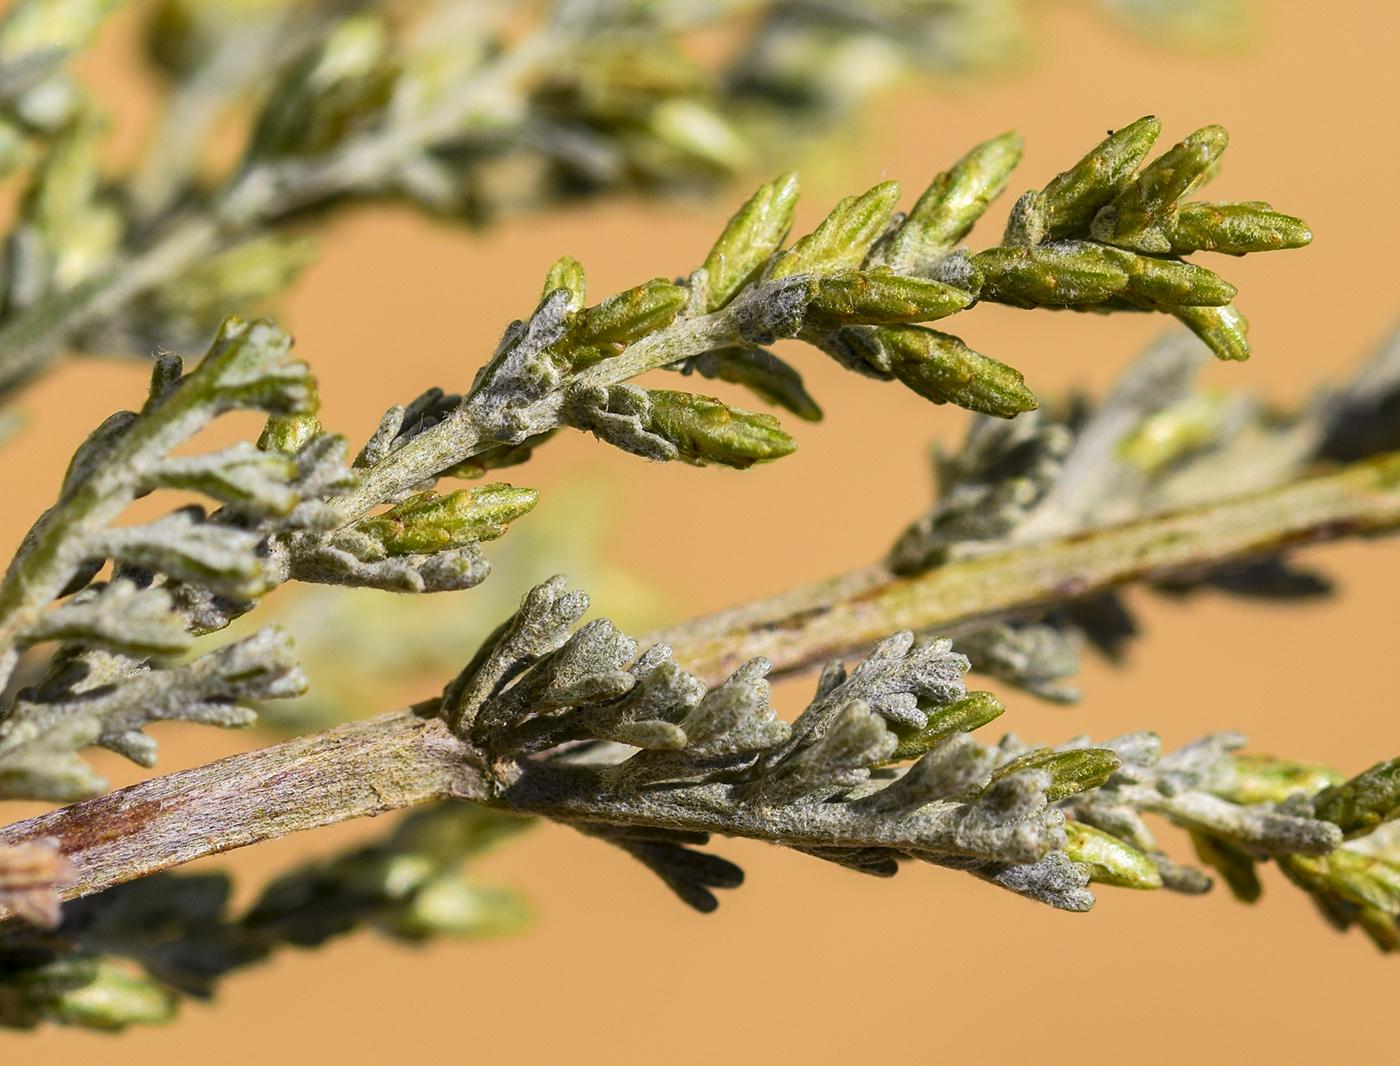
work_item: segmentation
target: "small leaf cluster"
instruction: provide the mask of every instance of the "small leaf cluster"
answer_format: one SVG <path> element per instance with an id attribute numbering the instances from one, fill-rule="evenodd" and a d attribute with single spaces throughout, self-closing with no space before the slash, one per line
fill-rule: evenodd
<path id="1" fill-rule="evenodd" d="M 1148 116 L 1111 134 L 1086 157 L 1038 191 L 1026 192 L 1013 208 L 1002 247 L 973 255 L 966 265 L 981 278 L 983 297 L 1019 307 L 1132 308 L 1170 313 L 1200 337 L 1220 359 L 1248 358 L 1247 323 L 1232 304 L 1236 289 L 1209 270 L 1185 262 L 1183 256 L 1206 249 L 1234 255 L 1305 246 L 1312 236 L 1304 223 L 1261 202 L 1217 203 L 1187 201 L 1217 173 L 1228 138 L 1221 126 L 1204 127 L 1142 167 L 1160 131 L 1160 122 Z"/>
<path id="2" fill-rule="evenodd" d="M 700 267 L 675 283 L 658 277 L 589 306 L 583 266 L 566 256 L 548 272 L 541 302 L 529 319 L 514 323 L 454 415 L 426 432 L 446 438 L 470 422 L 474 434 L 504 448 L 520 447 L 567 423 L 644 458 L 745 467 L 789 454 L 796 444 L 771 418 L 732 407 L 713 397 L 632 385 L 629 379 L 656 367 L 731 381 L 807 420 L 821 417 L 798 372 L 765 346 L 785 337 L 806 341 L 860 374 L 901 383 L 935 403 L 949 403 L 1008 419 L 1038 406 L 1019 371 L 971 350 L 957 337 L 925 326 L 988 300 L 1024 307 L 1166 311 L 1190 323 L 1227 305 L 1235 290 L 1208 271 L 1184 262 L 1185 236 L 1159 254 L 1146 235 L 1123 222 L 1110 234 L 1100 220 L 1132 203 L 1159 226 L 1175 226 L 1186 194 L 1204 181 L 1223 148 L 1223 132 L 1212 126 L 1138 171 L 1159 129 L 1155 119 L 1143 119 L 1111 137 L 1040 192 L 1023 197 L 999 246 L 971 255 L 957 245 L 1005 187 L 1021 155 L 1020 137 L 1010 133 L 978 146 L 934 180 L 907 215 L 894 213 L 901 189 L 893 180 L 841 201 L 813 231 L 786 246 L 800 190 L 792 173 L 761 186 L 730 220 Z M 1226 248 L 1235 253 L 1302 246 L 1311 238 L 1299 221 L 1252 204 Z M 1242 358 L 1245 350 L 1217 346 L 1217 355 Z"/>
<path id="3" fill-rule="evenodd" d="M 154 763 L 155 743 L 141 730 L 152 720 L 175 719 L 242 727 L 253 720 L 237 699 L 292 697 L 304 688 L 287 635 L 275 626 L 182 664 L 151 672 L 145 666 L 153 656 L 177 656 L 189 650 L 197 634 L 245 608 L 280 581 L 273 564 L 259 549 L 261 526 L 313 526 L 324 519 L 324 504 L 301 495 L 343 489 L 343 439 L 326 437 L 293 456 L 263 452 L 245 443 L 195 457 L 175 450 L 222 413 L 250 409 L 283 418 L 306 417 L 315 408 L 316 391 L 305 365 L 288 357 L 290 338 L 265 324 L 230 320 L 204 361 L 187 376 L 175 355 L 157 360 L 148 399 L 141 411 L 115 414 L 94 431 L 73 457 L 57 501 L 34 525 L 0 582 L 0 667 L 8 680 L 24 650 L 40 642 L 62 641 L 40 683 L 20 690 L 0 723 L 0 796 L 64 800 L 91 794 L 106 787 L 74 753 L 93 744 L 110 748 L 146 766 Z M 214 516 L 193 505 L 144 525 L 115 524 L 135 499 L 161 487 L 194 490 L 224 505 Z M 110 564 L 111 580 L 93 581 Z"/>
<path id="4" fill-rule="evenodd" d="M 1313 871 L 1309 890 L 1352 902 L 1350 915 L 1390 951 L 1400 907 L 1392 879 L 1400 873 L 1400 854 L 1382 827 L 1400 815 L 1400 763 L 1392 759 L 1348 781 L 1331 770 L 1235 753 L 1245 738 L 1215 733 L 1166 755 L 1152 733 L 1133 733 L 1095 745 L 1083 736 L 1054 748 L 1028 745 L 1011 733 L 991 747 L 970 735 L 1005 711 L 990 693 L 967 691 L 963 678 L 970 664 L 947 640 L 918 641 L 907 631 L 886 639 L 849 673 L 839 662 L 824 668 L 811 704 L 791 725 L 776 717 L 770 702 L 766 660 L 751 660 L 711 691 L 674 661 L 665 644 L 643 649 L 604 618 L 574 629 L 589 601 L 557 578 L 533 590 L 442 695 L 438 716 L 493 763 L 501 804 L 565 822 L 624 848 L 657 873 L 686 903 L 706 912 L 718 905 L 712 889 L 737 887 L 743 876 L 736 867 L 695 850 L 711 833 L 755 837 L 876 876 L 890 876 L 909 859 L 957 869 L 1056 908 L 1079 911 L 1093 906 L 1090 883 L 1201 894 L 1212 885 L 1209 876 L 1164 854 L 1142 816 L 1155 814 L 1191 831 L 1201 857 L 1236 888 L 1238 863 L 1277 859 L 1296 881 Z M 1361 902 L 1354 881 L 1363 867 L 1373 889 Z"/>
<path id="5" fill-rule="evenodd" d="M 157 747 L 143 728 L 153 721 L 177 719 L 227 727 L 246 727 L 255 720 L 247 702 L 299 696 L 306 687 L 286 633 L 274 625 L 185 661 L 197 637 L 223 628 L 253 608 L 264 594 L 289 579 L 407 591 L 459 589 L 479 583 L 489 572 L 478 543 L 497 537 L 535 502 L 534 492 L 496 484 L 439 495 L 429 490 L 348 502 L 362 478 L 396 466 L 396 452 L 371 440 L 357 469 L 349 465 L 346 438 L 324 432 L 315 417 L 317 394 L 306 365 L 289 357 L 290 337 L 267 322 L 230 318 L 202 363 L 186 374 L 177 355 L 157 359 L 148 400 L 139 412 L 121 412 L 106 420 L 75 453 L 55 505 L 37 521 L 0 582 L 0 677 L 12 677 L 23 654 L 38 644 L 59 644 L 33 684 L 20 688 L 0 720 L 0 796 L 70 801 L 105 789 L 77 752 L 98 745 L 151 767 Z M 217 417 L 240 409 L 270 416 L 258 445 L 242 442 L 208 454 L 185 454 L 181 447 Z M 192 505 L 145 524 L 120 525 L 121 516 L 136 498 L 164 488 L 197 492 L 220 505 L 212 514 Z"/>

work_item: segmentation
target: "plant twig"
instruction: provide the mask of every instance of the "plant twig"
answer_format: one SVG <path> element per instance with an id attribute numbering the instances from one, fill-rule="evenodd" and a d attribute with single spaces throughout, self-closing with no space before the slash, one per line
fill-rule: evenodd
<path id="1" fill-rule="evenodd" d="M 64 899 L 75 898 L 199 858 L 313 828 L 451 797 L 485 799 L 485 791 L 474 754 L 438 721 L 419 717 L 410 710 L 400 710 L 160 777 L 6 827 L 0 837 L 7 844 L 53 835 L 76 870 L 76 878 L 59 892 Z"/>
<path id="2" fill-rule="evenodd" d="M 761 655 L 773 661 L 772 677 L 796 673 L 866 646 L 897 629 L 934 630 L 949 636 L 1027 611 L 1136 580 L 1183 576 L 1229 561 L 1273 554 L 1282 548 L 1386 531 L 1400 526 L 1400 454 L 1391 454 L 1258 493 L 954 562 L 913 577 L 898 577 L 881 563 L 699 618 L 651 635 L 671 645 L 676 658 L 708 683 L 718 681 L 747 659 Z"/>
<path id="3" fill-rule="evenodd" d="M 917 577 L 897 578 L 882 566 L 869 567 L 656 633 L 645 642 L 666 641 L 689 669 L 711 683 L 726 677 L 737 663 L 760 654 L 774 660 L 774 674 L 793 674 L 812 664 L 851 653 L 896 629 L 957 631 L 1070 597 L 1138 579 L 1184 574 L 1230 559 L 1400 527 L 1400 455 L 1394 453 L 1261 493 L 956 562 Z M 442 722 L 401 710 L 162 777 L 0 829 L 0 846 L 54 836 L 78 874 L 62 898 L 81 896 L 201 857 L 320 826 L 450 797 L 494 801 L 479 751 L 452 736 Z"/>

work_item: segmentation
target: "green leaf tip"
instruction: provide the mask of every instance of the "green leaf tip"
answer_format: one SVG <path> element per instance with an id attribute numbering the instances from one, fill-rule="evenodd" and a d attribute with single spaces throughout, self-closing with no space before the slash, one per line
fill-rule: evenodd
<path id="1" fill-rule="evenodd" d="M 1058 751 L 1048 748 L 1040 748 L 1026 753 L 998 768 L 993 777 L 994 782 L 1020 770 L 1037 769 L 1046 771 L 1052 780 L 1045 794 L 1049 802 L 1057 802 L 1083 791 L 1099 787 L 1123 764 L 1117 755 L 1108 749 L 1086 748 Z"/>
<path id="2" fill-rule="evenodd" d="M 786 173 L 760 187 L 729 221 L 705 260 L 708 288 L 707 311 L 714 311 L 723 307 L 743 288 L 759 276 L 773 254 L 778 251 L 792 226 L 795 206 L 800 195 L 800 187 L 796 173 Z"/>
<path id="3" fill-rule="evenodd" d="M 775 263 L 771 276 L 778 279 L 800 273 L 827 275 L 855 269 L 862 263 L 874 242 L 883 234 L 889 224 L 900 195 L 900 184 L 895 181 L 885 181 L 861 195 L 844 198 L 813 232 L 803 237 Z"/>
<path id="4" fill-rule="evenodd" d="M 547 273 L 541 296 L 542 301 L 555 291 L 565 289 L 570 295 L 568 310 L 576 313 L 584 308 L 586 300 L 586 283 L 584 269 L 577 259 L 565 254 L 553 264 Z"/>
<path id="5" fill-rule="evenodd" d="M 937 404 L 950 402 L 969 410 L 1002 418 L 1010 418 L 1038 407 L 1038 402 L 1018 370 L 969 348 L 959 337 L 918 326 L 891 326 L 873 331 L 882 350 L 889 358 L 891 372 L 912 391 Z"/>
<path id="6" fill-rule="evenodd" d="M 1248 339 L 1249 321 L 1232 305 L 1218 306 L 1177 307 L 1171 310 L 1172 315 L 1184 324 L 1204 342 L 1219 359 L 1227 361 L 1246 361 L 1252 353 Z"/>
<path id="7" fill-rule="evenodd" d="M 671 324 L 687 303 L 689 291 L 662 278 L 656 278 L 612 296 L 580 313 L 573 339 L 576 346 L 571 363 L 573 369 L 578 370 L 621 353 L 628 345 Z"/>
<path id="8" fill-rule="evenodd" d="M 1200 250 L 1236 255 L 1306 247 L 1314 236 L 1304 220 L 1274 210 L 1264 202 L 1185 203 L 1164 225 L 1165 238 L 1173 253 L 1182 254 Z"/>
<path id="9" fill-rule="evenodd" d="M 706 377 L 744 386 L 765 401 L 785 409 L 807 421 L 818 422 L 824 417 L 821 408 L 805 389 L 801 375 L 787 363 L 765 349 L 730 347 L 706 352 L 692 360 L 693 367 Z"/>
<path id="10" fill-rule="evenodd" d="M 878 243 L 871 257 L 873 263 L 889 266 L 902 273 L 917 269 L 946 254 L 964 239 L 992 202 L 1002 194 L 1012 173 L 1021 160 L 1024 139 L 1017 133 L 1009 132 L 973 148 L 947 171 L 937 175 L 915 204 L 902 224 Z"/>
<path id="11" fill-rule="evenodd" d="M 287 358 L 292 346 L 291 336 L 266 319 L 246 320 L 238 316 L 229 316 L 222 324 L 208 353 L 180 387 L 183 398 L 190 404 L 212 401 L 223 410 L 241 407 L 281 416 L 314 414 L 318 405 L 318 396 L 314 380 L 305 363 Z"/>
<path id="12" fill-rule="evenodd" d="M 1221 126 L 1207 126 L 1197 131 L 1164 153 L 1147 166 L 1093 217 L 1090 232 L 1095 239 L 1134 250 L 1158 254 L 1172 251 L 1171 242 L 1161 232 L 1161 225 L 1174 214 L 1179 203 L 1211 178 L 1228 143 L 1228 135 Z"/>
<path id="13" fill-rule="evenodd" d="M 1147 116 L 1111 134 L 1071 168 L 1055 177 L 1044 189 L 1047 231 L 1052 240 L 1084 230 L 1092 221 L 1097 211 L 1115 197 L 1145 159 L 1160 133 L 1161 122 L 1153 116 Z"/>
<path id="14" fill-rule="evenodd" d="M 899 742 L 889 762 L 896 762 L 917 759 L 957 733 L 969 733 L 991 722 L 1005 712 L 1005 708 L 991 692 L 975 691 L 948 705 L 927 710 L 927 725 L 922 729 L 914 731 L 895 729 Z"/>

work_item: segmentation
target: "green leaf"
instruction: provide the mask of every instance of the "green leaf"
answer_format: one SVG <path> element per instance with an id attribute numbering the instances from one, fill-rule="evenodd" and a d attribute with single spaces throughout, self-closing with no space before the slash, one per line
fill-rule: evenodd
<path id="1" fill-rule="evenodd" d="M 1377 764 L 1343 784 L 1334 785 L 1321 793 L 1314 803 L 1315 816 L 1338 825 L 1347 838 L 1368 834 L 1384 821 L 1400 816 L 1400 757 Z"/>
<path id="2" fill-rule="evenodd" d="M 248 598 L 260 597 L 280 582 L 277 568 L 257 552 L 260 536 L 233 526 L 206 522 L 201 507 L 181 509 L 148 524 L 110 528 L 93 539 L 96 549 L 127 565 L 157 571 L 181 580 L 209 585 L 224 595 Z"/>
<path id="3" fill-rule="evenodd" d="M 1394 861 L 1342 848 L 1327 855 L 1289 855 L 1294 870 L 1305 869 L 1316 878 L 1320 885 L 1353 902 L 1370 906 L 1394 915 L 1400 914 L 1400 867 Z"/>
<path id="4" fill-rule="evenodd" d="M 230 310 L 249 310 L 260 302 L 285 290 L 316 257 L 316 242 L 304 237 L 265 235 L 235 246 L 203 261 L 154 291 L 150 297 L 154 315 L 163 320 L 186 318 L 192 322 L 192 328 L 202 330 L 217 322 Z"/>
<path id="5" fill-rule="evenodd" d="M 657 278 L 608 298 L 597 305 L 582 312 L 572 341 L 576 345 L 570 364 L 573 369 L 580 370 L 601 360 L 619 354 L 630 344 L 653 332 L 669 325 L 686 305 L 689 293 L 686 288 L 672 284 L 663 278 Z"/>
<path id="6" fill-rule="evenodd" d="M 1111 134 L 1073 167 L 1057 176 L 1045 188 L 1048 234 L 1052 239 L 1085 234 L 1097 211 L 1118 194 L 1148 154 L 1160 132 L 1160 123 L 1155 117 L 1147 116 Z"/>
<path id="7" fill-rule="evenodd" d="M 1129 274 L 1123 252 L 1081 240 L 1034 247 L 999 247 L 988 249 L 971 257 L 972 264 L 984 274 L 981 298 L 1024 308 L 1043 306 L 1066 307 L 1099 303 L 1122 294 L 1129 286 Z"/>
<path id="8" fill-rule="evenodd" d="M 505 483 L 492 483 L 478 488 L 458 490 L 444 496 L 428 491 L 410 497 L 384 513 L 363 518 L 347 527 L 347 531 L 366 536 L 378 543 L 388 555 L 427 554 L 459 547 L 474 542 L 499 538 L 506 532 L 509 522 L 529 512 L 537 502 L 538 491 L 530 489 L 517 489 Z"/>
<path id="9" fill-rule="evenodd" d="M 1312 234 L 1306 223 L 1301 219 L 1272 210 L 1268 204 L 1260 202 L 1187 203 L 1163 224 L 1164 233 L 1171 251 L 1180 254 L 1198 250 L 1205 250 L 1237 255 L 1273 250 L 1301 248 L 1311 243 Z"/>
<path id="10" fill-rule="evenodd" d="M 1143 420 L 1117 448 L 1118 456 L 1148 475 L 1158 473 L 1177 460 L 1198 450 L 1213 441 L 1221 431 L 1231 407 L 1231 396 L 1223 392 L 1196 392 Z"/>
<path id="11" fill-rule="evenodd" d="M 260 450 L 247 442 L 239 442 L 222 451 L 206 455 L 166 458 L 152 470 L 145 483 L 150 488 L 182 489 L 201 493 L 247 513 L 282 516 L 288 514 L 301 500 L 288 483 L 297 473 L 297 463 L 283 455 Z"/>
<path id="12" fill-rule="evenodd" d="M 917 759 L 956 733 L 974 731 L 1003 714 L 1006 708 L 990 692 L 974 691 L 957 701 L 944 707 L 924 708 L 928 722 L 922 730 L 903 732 L 897 724 L 891 726 L 899 738 L 898 746 L 889 761 L 894 762 Z"/>
<path id="13" fill-rule="evenodd" d="M 132 1025 L 160 1025 L 172 1021 L 178 1013 L 178 995 L 150 978 L 133 975 L 109 963 L 100 961 L 95 979 L 79 988 L 65 993 L 50 1008 L 52 1016 L 60 1023 L 101 1030 L 118 1031 Z"/>
<path id="14" fill-rule="evenodd" d="M 1169 312 L 1195 333 L 1221 360 L 1246 361 L 1252 353 L 1247 338 L 1249 323 L 1233 305 L 1217 306 L 1176 307 Z"/>
<path id="15" fill-rule="evenodd" d="M 674 97 L 660 103 L 653 109 L 648 124 L 650 131 L 661 141 L 724 171 L 740 171 L 752 162 L 753 152 L 742 136 L 728 120 L 716 110 L 693 99 Z"/>
<path id="16" fill-rule="evenodd" d="M 1118 838 L 1093 827 L 1077 821 L 1066 821 L 1064 828 L 1067 840 L 1064 850 L 1070 859 L 1088 867 L 1090 882 L 1142 890 L 1150 890 L 1162 887 L 1161 875 L 1150 858 Z"/>
<path id="17" fill-rule="evenodd" d="M 668 390 L 646 390 L 651 407 L 648 429 L 676 446 L 681 459 L 696 464 L 715 463 L 743 470 L 759 462 L 771 461 L 795 451 L 796 441 L 781 430 L 777 419 L 770 415 L 749 412 L 728 406 L 715 398 Z"/>
<path id="18" fill-rule="evenodd" d="M 800 195 L 800 188 L 796 174 L 786 173 L 760 187 L 729 221 L 725 229 L 710 251 L 704 263 L 708 276 L 707 311 L 714 311 L 724 306 L 745 286 L 757 278 L 773 254 L 778 251 L 791 228 L 796 203 Z"/>
<path id="19" fill-rule="evenodd" d="M 1128 297 L 1141 305 L 1154 308 L 1170 309 L 1177 306 L 1202 306 L 1221 307 L 1228 304 L 1238 292 L 1236 288 L 1206 268 L 1172 259 L 1160 259 L 1119 250 L 1119 255 L 1128 275 Z"/>
<path id="20" fill-rule="evenodd" d="M 322 432 L 322 425 L 314 413 L 288 416 L 273 416 L 268 419 L 257 443 L 257 447 L 262 451 L 279 453 L 283 455 L 295 455 L 307 443 Z"/>
<path id="21" fill-rule="evenodd" d="M 1286 876 L 1309 892 L 1322 911 L 1343 927 L 1352 923 L 1359 924 L 1384 952 L 1400 951 L 1400 865 L 1388 859 L 1341 848 L 1326 856 L 1292 854 L 1280 856 L 1276 860 Z"/>
<path id="22" fill-rule="evenodd" d="M 1083 791 L 1101 786 L 1123 764 L 1116 754 L 1108 749 L 1085 748 L 1058 752 L 1047 747 L 1030 751 L 998 768 L 993 777 L 994 781 L 1024 769 L 1042 769 L 1050 774 L 1052 781 L 1045 793 L 1049 802 L 1057 802 Z"/>
<path id="23" fill-rule="evenodd" d="M 354 134 L 377 123 L 392 99 L 399 72 L 392 55 L 387 24 L 378 14 L 361 13 L 346 18 L 330 30 L 320 51 L 292 68 L 269 98 L 252 139 L 251 154 L 256 157 L 315 156 L 326 154 Z"/>
<path id="24" fill-rule="evenodd" d="M 900 194 L 899 182 L 887 180 L 860 196 L 843 198 L 815 231 L 801 239 L 775 263 L 771 277 L 780 278 L 802 273 L 827 275 L 855 269 L 860 266 L 875 240 L 881 236 L 888 226 Z"/>
<path id="25" fill-rule="evenodd" d="M 181 386 L 180 392 L 193 404 L 207 402 L 219 409 L 247 408 L 273 415 L 288 416 L 314 413 L 319 402 L 315 382 L 304 362 L 286 359 L 292 344 L 290 336 L 267 320 L 246 321 L 237 315 L 225 319 L 207 355 Z"/>
<path id="26" fill-rule="evenodd" d="M 958 337 L 918 326 L 890 326 L 872 330 L 876 341 L 889 359 L 891 372 L 910 389 L 935 403 L 951 402 L 966 409 L 1007 419 L 1038 407 L 1036 396 L 1025 386 L 1022 374 L 1014 368 L 972 350 Z"/>
<path id="27" fill-rule="evenodd" d="M 534 924 L 536 913 L 528 898 L 513 889 L 476 884 L 456 874 L 448 874 L 429 881 L 416 892 L 394 921 L 394 934 L 411 939 L 422 939 L 434 936 L 447 936 L 462 939 L 477 939 L 518 935 Z"/>
<path id="28" fill-rule="evenodd" d="M 586 299 L 586 284 L 583 266 L 572 256 L 564 255 L 554 263 L 547 274 L 541 296 L 541 300 L 560 288 L 567 290 L 570 294 L 569 310 L 576 313 L 584 307 Z"/>
<path id="29" fill-rule="evenodd" d="M 965 237 L 991 204 L 1004 190 L 1011 175 L 1021 158 L 1023 141 L 1019 133 L 1007 132 L 972 149 L 949 170 L 938 175 L 920 197 L 901 226 L 876 246 L 873 263 L 887 265 L 904 274 L 949 252 Z"/>
<path id="30" fill-rule="evenodd" d="M 820 278 L 815 296 L 807 307 L 806 324 L 818 329 L 831 329 L 850 324 L 893 324 L 932 321 L 964 309 L 973 302 L 973 295 L 961 289 L 932 280 L 896 275 L 882 270 L 850 272 Z"/>
<path id="31" fill-rule="evenodd" d="M 1250 754 L 1234 756 L 1235 767 L 1239 776 L 1235 785 L 1222 796 L 1238 804 L 1278 803 L 1294 795 L 1314 795 L 1334 785 L 1341 785 L 1345 779 L 1343 774 L 1324 766 L 1281 759 L 1265 755 Z"/>

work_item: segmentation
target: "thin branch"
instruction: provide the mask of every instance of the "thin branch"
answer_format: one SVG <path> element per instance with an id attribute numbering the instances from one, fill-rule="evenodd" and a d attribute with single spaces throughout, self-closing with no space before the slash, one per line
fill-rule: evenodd
<path id="1" fill-rule="evenodd" d="M 1400 528 L 1400 454 L 1395 453 L 1258 494 L 956 562 L 916 577 L 896 578 L 881 566 L 869 567 L 656 633 L 649 640 L 671 643 L 679 661 L 709 682 L 719 681 L 743 660 L 761 654 L 774 660 L 776 673 L 793 673 L 826 659 L 848 654 L 897 629 L 952 632 L 1132 580 L 1187 574 L 1231 559 Z M 404 709 L 159 778 L 0 829 L 0 847 L 43 837 L 56 837 L 78 876 L 61 894 L 72 899 L 201 857 L 307 829 L 450 797 L 509 804 L 512 795 L 496 796 L 479 751 L 451 736 L 443 722 Z"/>
<path id="2" fill-rule="evenodd" d="M 774 663 L 771 677 L 797 673 L 866 646 L 899 629 L 932 630 L 951 636 L 1032 610 L 1136 580 L 1186 577 L 1228 561 L 1272 554 L 1283 548 L 1400 528 L 1400 454 L 1392 453 L 1323 475 L 1215 503 L 965 559 L 910 577 L 898 577 L 881 563 L 686 622 L 650 636 L 671 645 L 676 659 L 708 683 L 719 682 L 747 659 L 762 655 Z"/>
<path id="3" fill-rule="evenodd" d="M 166 775 L 0 829 L 0 846 L 52 835 L 76 870 L 76 879 L 59 891 L 63 899 L 79 897 L 199 858 L 309 829 L 452 797 L 486 799 L 484 776 L 474 752 L 453 737 L 439 720 L 421 718 L 411 710 L 400 710 Z"/>

